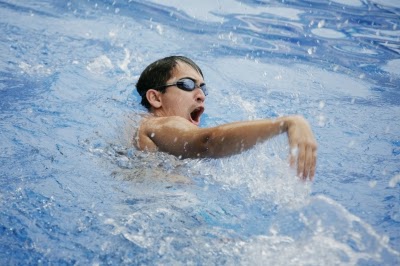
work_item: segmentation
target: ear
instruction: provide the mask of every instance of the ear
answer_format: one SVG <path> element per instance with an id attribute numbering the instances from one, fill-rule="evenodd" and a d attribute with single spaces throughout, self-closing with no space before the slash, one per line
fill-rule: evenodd
<path id="1" fill-rule="evenodd" d="M 151 106 L 156 109 L 160 108 L 162 105 L 161 96 L 161 92 L 158 91 L 153 89 L 149 89 L 146 93 L 146 97 Z"/>

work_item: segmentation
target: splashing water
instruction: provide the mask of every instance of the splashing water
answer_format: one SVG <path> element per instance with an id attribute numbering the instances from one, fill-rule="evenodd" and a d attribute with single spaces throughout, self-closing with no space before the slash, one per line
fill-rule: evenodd
<path id="1" fill-rule="evenodd" d="M 398 4 L 388 1 L 332 1 L 325 3 L 294 1 L 259 2 L 226 0 L 184 3 L 173 1 L 91 1 L 65 2 L 33 1 L 26 3 L 1 0 L 0 81 L 0 264 L 119 264 L 304 265 L 399 265 L 399 137 L 399 59 Z M 210 92 L 201 126 L 208 127 L 234 121 L 272 117 L 288 114 L 302 114 L 309 120 L 319 143 L 319 158 L 316 179 L 313 183 L 300 181 L 288 164 L 289 151 L 286 136 L 282 135 L 241 154 L 223 159 L 180 160 L 167 154 L 141 152 L 132 147 L 133 133 L 146 113 L 133 86 L 141 72 L 150 62 L 170 54 L 184 54 L 194 59 L 203 69 Z"/>

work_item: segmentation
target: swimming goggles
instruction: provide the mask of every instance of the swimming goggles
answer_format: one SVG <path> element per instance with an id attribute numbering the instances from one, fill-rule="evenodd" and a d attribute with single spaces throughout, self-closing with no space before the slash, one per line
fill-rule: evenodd
<path id="1" fill-rule="evenodd" d="M 172 86 L 175 86 L 182 90 L 187 91 L 192 91 L 196 89 L 196 88 L 200 88 L 203 92 L 206 97 L 208 95 L 208 91 L 205 83 L 203 83 L 198 86 L 197 86 L 195 81 L 189 78 L 184 78 L 177 81 L 177 82 L 172 84 L 168 84 L 154 88 L 154 89 L 165 88 Z"/>

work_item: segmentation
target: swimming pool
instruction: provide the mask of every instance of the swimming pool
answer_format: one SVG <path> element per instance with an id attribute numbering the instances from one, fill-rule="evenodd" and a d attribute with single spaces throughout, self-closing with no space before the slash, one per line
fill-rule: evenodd
<path id="1" fill-rule="evenodd" d="M 128 1 L 31 1 L 0 1 L 1 48 L 0 83 L 0 265 L 53 264 L 145 264 L 338 265 L 394 265 L 400 262 L 400 135 L 400 56 L 399 3 L 390 0 L 358 1 L 239 1 L 229 0 L 182 3 L 176 0 Z M 314 183 L 300 183 L 286 164 L 287 144 L 284 135 L 243 154 L 220 160 L 180 160 L 165 154 L 149 154 L 136 151 L 129 144 L 133 129 L 144 112 L 133 86 L 144 67 L 155 60 L 171 54 L 190 56 L 203 70 L 209 89 L 205 114 L 201 126 L 212 126 L 228 122 L 297 113 L 305 116 L 311 124 L 319 144 L 319 160 Z"/>

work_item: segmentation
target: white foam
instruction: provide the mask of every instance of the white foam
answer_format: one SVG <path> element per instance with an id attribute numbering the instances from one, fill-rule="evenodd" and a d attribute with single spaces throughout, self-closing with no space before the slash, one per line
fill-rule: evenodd
<path id="1" fill-rule="evenodd" d="M 25 73 L 29 75 L 38 75 L 36 74 L 43 75 L 49 75 L 52 73 L 51 69 L 48 68 L 41 64 L 32 65 L 26 62 L 23 61 L 19 63 L 19 67 L 23 73 Z"/>
<path id="2" fill-rule="evenodd" d="M 382 67 L 382 69 L 390 73 L 395 75 L 400 76 L 400 59 L 396 59 L 392 60 L 389 60 L 387 64 L 386 65 Z"/>
<path id="3" fill-rule="evenodd" d="M 124 47 L 124 51 L 125 55 L 123 61 L 118 63 L 119 68 L 125 72 L 129 77 L 130 75 L 130 71 L 128 65 L 130 64 L 131 60 L 131 54 L 129 49 L 125 48 Z"/>
<path id="4" fill-rule="evenodd" d="M 248 187 L 251 197 L 261 199 L 271 199 L 273 203 L 286 208 L 297 208 L 307 204 L 311 189 L 311 183 L 302 181 L 295 175 L 295 171 L 289 167 L 287 159 L 289 151 L 285 134 L 272 139 L 263 144 L 258 145 L 254 148 L 242 154 L 228 158 L 217 160 L 210 164 L 199 166 L 200 170 L 203 174 L 211 176 L 215 180 L 222 183 L 228 188 Z"/>
<path id="5" fill-rule="evenodd" d="M 88 64 L 86 68 L 91 72 L 93 73 L 100 74 L 104 73 L 110 70 L 114 67 L 110 59 L 105 55 L 102 55 L 96 58 Z"/>

